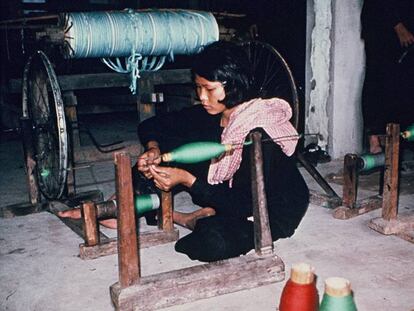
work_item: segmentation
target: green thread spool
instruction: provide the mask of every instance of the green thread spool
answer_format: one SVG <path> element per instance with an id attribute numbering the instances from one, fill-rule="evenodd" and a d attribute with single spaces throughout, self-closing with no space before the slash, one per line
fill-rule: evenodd
<path id="1" fill-rule="evenodd" d="M 365 154 L 360 156 L 360 170 L 362 171 L 366 171 L 376 167 L 383 166 L 385 165 L 385 153 L 380 153 L 376 154 Z"/>
<path id="2" fill-rule="evenodd" d="M 409 126 L 405 131 L 401 133 L 401 135 L 405 140 L 410 141 L 414 141 L 414 124 L 413 124 Z"/>
<path id="3" fill-rule="evenodd" d="M 357 308 L 355 304 L 351 290 L 350 283 L 347 279 L 342 278 L 338 277 L 332 277 L 325 280 L 325 292 L 320 306 L 319 311 L 357 311 Z"/>
<path id="4" fill-rule="evenodd" d="M 160 205 L 160 200 L 157 194 L 146 194 L 144 195 L 138 195 L 134 197 L 134 204 L 136 213 L 139 215 L 152 210 L 158 209 Z"/>
<path id="5" fill-rule="evenodd" d="M 48 177 L 50 174 L 50 170 L 48 169 L 42 169 L 40 173 L 40 175 L 44 178 Z"/>
<path id="6" fill-rule="evenodd" d="M 205 141 L 203 142 L 199 142 L 189 143 L 181 146 L 175 149 L 168 153 L 162 154 L 162 160 L 165 162 L 173 162 L 184 163 L 188 164 L 202 162 L 217 157 L 223 153 L 232 150 L 233 146 L 230 144 L 222 144 L 214 142 Z"/>

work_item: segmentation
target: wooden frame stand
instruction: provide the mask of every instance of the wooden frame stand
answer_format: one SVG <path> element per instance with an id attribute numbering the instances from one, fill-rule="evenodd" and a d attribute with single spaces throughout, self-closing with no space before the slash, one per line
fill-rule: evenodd
<path id="1" fill-rule="evenodd" d="M 358 216 L 376 209 L 380 208 L 390 200 L 390 193 L 393 192 L 392 197 L 398 198 L 398 171 L 399 145 L 400 133 L 398 124 L 388 124 L 386 132 L 385 161 L 385 168 L 383 185 L 384 185 L 382 195 L 375 195 L 357 202 L 358 178 L 359 170 L 358 163 L 359 157 L 354 154 L 347 154 L 344 159 L 344 176 L 342 205 L 334 210 L 333 217 L 339 219 L 349 219 Z M 388 187 L 392 184 L 392 188 Z"/>
<path id="2" fill-rule="evenodd" d="M 382 199 L 381 195 L 374 195 L 359 201 L 357 201 L 358 182 L 359 169 L 358 164 L 359 157 L 355 154 L 347 154 L 344 159 L 343 178 L 343 192 L 342 205 L 336 208 L 333 213 L 333 217 L 337 219 L 349 219 L 358 216 L 376 209 L 380 208 L 382 203 Z"/>
<path id="3" fill-rule="evenodd" d="M 368 225 L 372 229 L 386 235 L 396 235 L 410 242 L 414 243 L 414 215 L 398 216 L 398 181 L 399 177 L 398 173 L 399 159 L 399 125 L 395 124 L 388 124 L 387 127 L 385 167 L 384 186 L 382 206 L 382 217 L 372 219 Z"/>
<path id="4" fill-rule="evenodd" d="M 82 204 L 82 213 L 84 236 L 85 242 L 79 245 L 81 259 L 92 259 L 117 253 L 118 249 L 118 242 L 117 238 L 101 238 L 99 232 L 99 219 L 119 216 L 117 207 L 112 201 L 108 201 L 103 204 L 95 203 L 90 201 Z M 173 207 L 173 201 L 171 192 L 162 192 L 161 199 L 161 206 L 158 215 L 158 229 L 144 232 L 138 235 L 140 247 L 144 248 L 167 243 L 176 241 L 179 237 L 179 232 L 173 225 L 172 213 Z"/>
<path id="5" fill-rule="evenodd" d="M 111 298 L 116 310 L 152 310 L 172 305 L 181 304 L 200 299 L 264 285 L 285 280 L 284 262 L 274 254 L 265 198 L 263 174 L 262 170 L 261 137 L 260 133 L 252 134 L 254 142 L 253 148 L 255 163 L 252 163 L 252 185 L 254 201 L 255 252 L 244 256 L 162 273 L 141 277 L 140 260 L 138 249 L 139 239 L 137 239 L 133 206 L 132 187 L 131 178 L 128 174 L 130 163 L 129 156 L 125 153 L 116 153 L 115 157 L 118 204 L 118 241 L 119 281 L 110 287 Z"/>

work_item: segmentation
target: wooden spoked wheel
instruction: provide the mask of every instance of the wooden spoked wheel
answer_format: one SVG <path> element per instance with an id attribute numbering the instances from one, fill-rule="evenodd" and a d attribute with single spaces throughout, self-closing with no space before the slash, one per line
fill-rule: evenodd
<path id="1" fill-rule="evenodd" d="M 26 163 L 31 160 L 34 164 L 30 170 L 30 174 L 34 174 L 34 180 L 37 180 L 38 186 L 42 194 L 48 199 L 57 199 L 61 197 L 65 189 L 67 173 L 68 159 L 68 141 L 65 118 L 63 102 L 60 89 L 57 78 L 51 63 L 45 54 L 41 51 L 37 51 L 33 56 L 31 56 L 25 66 L 23 78 L 22 102 L 23 118 L 30 121 L 31 139 L 31 147 L 33 151 L 29 160 L 26 159 Z M 27 148 L 30 146 L 23 146 Z"/>
<path id="2" fill-rule="evenodd" d="M 293 114 L 291 121 L 295 128 L 298 128 L 299 116 L 299 101 L 295 81 L 289 66 L 279 52 L 272 46 L 266 43 L 258 41 L 249 41 L 241 43 L 246 52 L 253 69 L 254 86 L 258 97 L 264 98 L 264 99 L 276 97 L 286 100 L 291 106 Z"/>

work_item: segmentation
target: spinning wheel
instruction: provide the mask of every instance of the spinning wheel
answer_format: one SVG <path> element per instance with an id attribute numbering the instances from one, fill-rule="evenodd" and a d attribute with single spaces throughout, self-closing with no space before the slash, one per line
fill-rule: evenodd
<path id="1" fill-rule="evenodd" d="M 269 44 L 257 41 L 249 41 L 240 43 L 245 49 L 253 68 L 254 86 L 257 92 L 257 96 L 265 99 L 267 98 L 278 97 L 287 101 L 291 106 L 293 114 L 292 119 L 292 123 L 296 129 L 297 128 L 299 119 L 299 102 L 294 78 L 289 67 L 286 62 L 277 50 Z"/>
<path id="2" fill-rule="evenodd" d="M 22 99 L 23 118 L 28 119 L 30 123 L 32 146 L 24 146 L 26 150 L 29 148 L 33 149 L 32 159 L 35 164 L 34 170 L 28 170 L 28 174 L 33 174 L 38 183 L 39 189 L 44 196 L 49 199 L 57 199 L 61 197 L 65 188 L 68 162 L 68 141 L 63 102 L 59 85 L 51 63 L 45 54 L 38 50 L 34 55 L 30 57 L 24 69 Z"/>
<path id="3" fill-rule="evenodd" d="M 290 121 L 297 130 L 299 122 L 299 103 L 295 81 L 291 71 L 286 62 L 277 50 L 269 44 L 257 41 L 242 42 L 241 44 L 245 49 L 253 68 L 254 85 L 258 96 L 264 98 L 278 97 L 287 101 L 291 106 L 293 115 Z M 298 160 L 318 183 L 330 198 L 328 204 L 331 206 L 337 206 L 341 200 L 334 190 L 329 185 L 315 168 L 299 151 L 296 154 Z"/>

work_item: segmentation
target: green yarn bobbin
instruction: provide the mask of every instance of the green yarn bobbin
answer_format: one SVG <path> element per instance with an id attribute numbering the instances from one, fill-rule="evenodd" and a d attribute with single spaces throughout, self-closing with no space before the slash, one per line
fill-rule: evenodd
<path id="1" fill-rule="evenodd" d="M 223 153 L 232 150 L 232 144 L 222 144 L 214 142 L 205 141 L 203 142 L 199 142 L 189 143 L 181 146 L 175 149 L 168 153 L 162 154 L 162 160 L 165 162 L 174 162 L 190 164 L 193 163 L 197 163 L 211 159 L 217 157 Z"/>
<path id="2" fill-rule="evenodd" d="M 360 156 L 361 161 L 360 166 L 360 170 L 362 171 L 366 171 L 376 167 L 383 166 L 385 165 L 385 153 L 381 153 L 377 154 L 365 154 Z"/>
<path id="3" fill-rule="evenodd" d="M 414 124 L 411 124 L 405 131 L 401 133 L 401 135 L 405 140 L 410 141 L 414 141 Z"/>
<path id="4" fill-rule="evenodd" d="M 152 210 L 158 209 L 160 205 L 160 201 L 158 195 L 156 194 L 147 194 L 143 195 L 138 195 L 134 197 L 134 204 L 136 213 L 139 215 Z"/>

